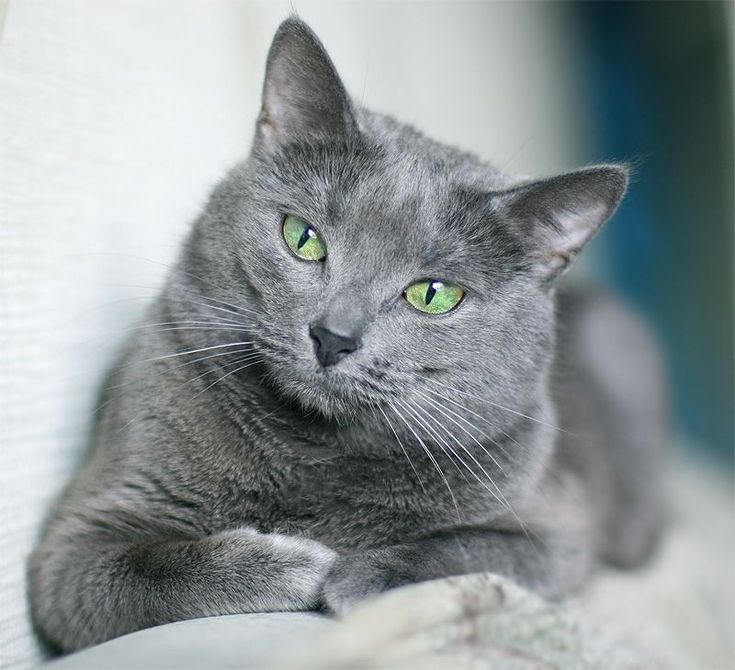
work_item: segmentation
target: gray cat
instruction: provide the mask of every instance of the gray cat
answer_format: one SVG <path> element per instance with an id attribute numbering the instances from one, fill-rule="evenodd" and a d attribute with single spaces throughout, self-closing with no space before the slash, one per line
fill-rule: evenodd
<path id="1" fill-rule="evenodd" d="M 289 18 L 278 30 L 269 53 L 262 103 L 251 154 L 217 186 L 150 313 L 109 378 L 89 457 L 58 505 L 29 564 L 33 620 L 44 639 L 66 652 L 145 627 L 195 617 L 244 612 L 325 608 L 340 615 L 361 599 L 404 584 L 476 571 L 497 571 L 551 599 L 580 587 L 598 561 L 635 566 L 651 552 L 660 525 L 659 448 L 663 441 L 663 391 L 655 347 L 639 322 L 609 297 L 561 288 L 558 279 L 616 208 L 627 186 L 627 168 L 606 164 L 538 181 L 507 176 L 470 154 L 447 147 L 388 117 L 359 108 L 350 100 L 318 38 L 301 21 Z"/>

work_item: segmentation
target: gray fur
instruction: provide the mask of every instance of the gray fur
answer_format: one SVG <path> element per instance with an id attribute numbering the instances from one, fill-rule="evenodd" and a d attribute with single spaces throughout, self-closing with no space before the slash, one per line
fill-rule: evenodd
<path id="1" fill-rule="evenodd" d="M 291 18 L 278 31 L 269 58 L 263 106 L 250 156 L 215 189 L 147 321 L 155 326 L 138 330 L 108 381 L 90 455 L 54 511 L 29 567 L 32 612 L 40 634 L 63 651 L 77 649 L 136 629 L 190 617 L 252 611 L 326 607 L 339 614 L 359 600 L 400 584 L 471 571 L 499 571 L 549 597 L 560 597 L 582 584 L 599 558 L 633 565 L 648 555 L 659 524 L 656 447 L 662 440 L 660 371 L 634 362 L 653 350 L 644 328 L 607 298 L 560 292 L 569 313 L 556 322 L 559 277 L 590 237 L 612 215 L 626 187 L 626 168 L 610 164 L 536 182 L 505 175 L 475 157 L 437 143 L 393 119 L 354 107 L 317 39 L 303 23 Z M 401 296 L 408 283 L 427 277 L 446 278 L 467 288 L 464 303 L 448 314 L 433 317 L 414 310 Z M 317 318 L 335 328 L 359 330 L 361 347 L 330 368 L 319 367 L 307 329 Z M 306 262 L 293 257 L 280 237 L 283 215 L 296 214 L 317 228 L 329 248 L 326 262 Z M 604 363 L 622 354 L 632 359 L 609 381 Z"/>

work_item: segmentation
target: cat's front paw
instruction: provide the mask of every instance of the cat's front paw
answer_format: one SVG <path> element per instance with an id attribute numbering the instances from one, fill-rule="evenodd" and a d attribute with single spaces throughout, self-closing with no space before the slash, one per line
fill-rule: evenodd
<path id="1" fill-rule="evenodd" d="M 265 588 L 254 588 L 252 595 L 256 611 L 281 610 L 308 610 L 322 607 L 323 586 L 337 555 L 335 551 L 321 543 L 310 539 L 284 534 L 267 534 L 248 528 L 224 531 L 215 538 L 221 545 L 216 551 L 226 557 L 228 548 L 233 550 L 230 562 L 240 564 L 244 578 L 256 584 L 258 574 L 263 582 L 269 585 Z"/>
<path id="2" fill-rule="evenodd" d="M 278 534 L 268 534 L 260 536 L 271 545 L 273 559 L 279 567 L 281 574 L 279 580 L 281 587 L 297 605 L 297 609 L 308 609 L 320 607 L 323 587 L 326 578 L 337 557 L 335 551 L 320 543 L 309 539 Z"/>
<path id="3" fill-rule="evenodd" d="M 339 615 L 343 615 L 360 601 L 376 596 L 390 589 L 417 581 L 408 568 L 391 547 L 387 547 L 338 557 L 331 567 L 325 582 L 323 599 L 329 610 Z"/>

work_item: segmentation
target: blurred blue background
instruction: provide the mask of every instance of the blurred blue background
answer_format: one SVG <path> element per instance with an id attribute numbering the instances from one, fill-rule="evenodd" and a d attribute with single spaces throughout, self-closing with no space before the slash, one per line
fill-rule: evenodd
<path id="1" fill-rule="evenodd" d="M 699 449 L 733 464 L 733 184 L 733 87 L 732 58 L 728 42 L 733 32 L 733 12 L 726 2 L 587 2 L 568 4 L 565 9 L 578 31 L 583 56 L 581 89 L 592 123 L 592 151 L 595 157 L 635 161 L 635 177 L 629 193 L 614 222 L 600 234 L 604 276 L 651 321 L 666 351 L 673 396 L 674 420 Z"/>

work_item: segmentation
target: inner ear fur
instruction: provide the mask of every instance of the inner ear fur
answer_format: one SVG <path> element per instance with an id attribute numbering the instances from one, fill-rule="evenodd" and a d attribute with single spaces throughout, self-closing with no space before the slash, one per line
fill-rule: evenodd
<path id="1" fill-rule="evenodd" d="M 282 23 L 273 39 L 268 56 L 262 96 L 262 107 L 257 126 L 257 140 L 267 147 L 303 141 L 345 140 L 357 132 L 357 126 L 349 97 L 330 58 L 318 38 L 303 21 L 292 17 Z"/>
<path id="2" fill-rule="evenodd" d="M 624 165 L 599 165 L 541 180 L 527 182 L 496 195 L 496 205 L 529 244 L 530 252 L 535 265 L 544 277 L 553 278 L 565 271 L 574 261 L 581 250 L 615 212 L 625 193 L 629 178 L 629 168 Z"/>

